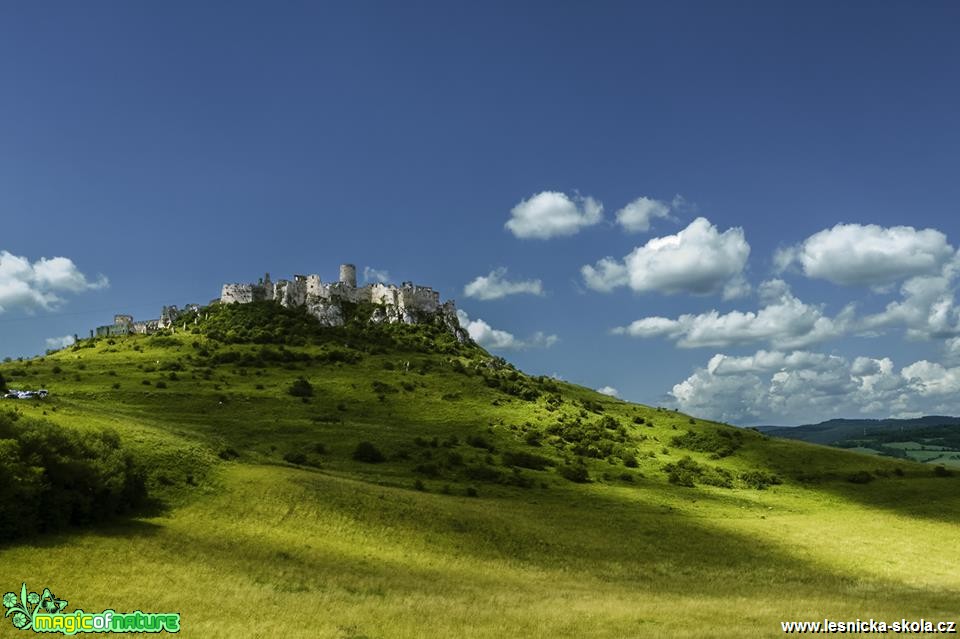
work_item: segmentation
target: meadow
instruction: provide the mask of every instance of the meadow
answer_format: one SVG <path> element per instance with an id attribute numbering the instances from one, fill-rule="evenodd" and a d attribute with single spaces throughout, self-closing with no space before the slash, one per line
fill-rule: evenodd
<path id="1" fill-rule="evenodd" d="M 958 479 L 922 464 L 780 439 L 659 408 L 631 404 L 553 379 L 528 376 L 471 344 L 459 344 L 436 326 L 320 329 L 285 309 L 263 308 L 208 309 L 203 320 L 166 335 L 89 340 L 33 360 L 4 362 L 0 371 L 10 387 L 50 389 L 47 400 L 6 401 L 0 407 L 77 432 L 114 432 L 142 468 L 150 501 L 132 516 L 5 540 L 0 547 L 0 589 L 49 588 L 75 608 L 181 612 L 183 636 L 194 637 L 760 637 L 781 635 L 780 620 L 914 619 L 957 620 L 960 556 Z"/>

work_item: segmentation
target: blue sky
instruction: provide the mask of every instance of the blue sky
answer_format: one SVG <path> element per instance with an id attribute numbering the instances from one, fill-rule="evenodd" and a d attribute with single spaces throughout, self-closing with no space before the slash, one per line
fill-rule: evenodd
<path id="1" fill-rule="evenodd" d="M 210 301 L 224 282 L 316 272 L 328 281 L 346 261 L 435 287 L 468 315 L 475 336 L 531 373 L 553 374 L 591 387 L 616 389 L 621 397 L 739 423 L 802 423 L 830 417 L 960 413 L 960 318 L 956 307 L 959 113 L 960 10 L 955 3 L 678 2 L 674 3 L 63 3 L 4 3 L 0 17 L 0 356 L 32 355 L 47 349 L 47 339 L 85 332 L 120 311 L 152 319 L 164 304 Z"/>

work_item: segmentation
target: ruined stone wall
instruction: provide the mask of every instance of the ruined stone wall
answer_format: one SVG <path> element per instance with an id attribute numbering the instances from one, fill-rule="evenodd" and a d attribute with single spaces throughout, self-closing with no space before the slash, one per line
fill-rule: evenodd
<path id="1" fill-rule="evenodd" d="M 457 319 L 455 306 L 451 300 L 441 305 L 439 292 L 429 287 L 418 286 L 406 281 L 400 286 L 378 283 L 357 287 L 355 283 L 355 268 L 350 265 L 341 265 L 340 282 L 323 283 L 318 275 L 295 275 L 292 281 L 282 280 L 272 284 L 268 275 L 255 284 L 227 284 L 223 286 L 220 303 L 246 303 L 262 300 L 274 300 L 286 307 L 304 306 L 325 325 L 336 326 L 343 324 L 343 310 L 340 302 L 371 303 L 377 307 L 370 319 L 375 322 L 393 322 L 416 323 L 423 314 L 440 315 L 447 326 L 460 337 L 462 332 Z"/>
<path id="2" fill-rule="evenodd" d="M 254 301 L 254 294 L 253 290 L 255 285 L 251 284 L 224 284 L 222 288 L 220 299 L 221 303 L 249 303 Z"/>

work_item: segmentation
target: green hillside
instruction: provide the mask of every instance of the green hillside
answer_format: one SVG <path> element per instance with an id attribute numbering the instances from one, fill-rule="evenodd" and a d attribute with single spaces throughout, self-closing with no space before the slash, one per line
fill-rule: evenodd
<path id="1" fill-rule="evenodd" d="M 870 454 L 907 459 L 935 466 L 960 468 L 960 418 L 941 416 L 926 416 L 912 419 L 861 420 L 837 419 L 817 424 L 792 427 L 761 427 L 757 429 L 768 435 L 824 444 Z"/>
<path id="2" fill-rule="evenodd" d="M 78 450 L 89 451 L 90 476 L 127 490 L 139 479 L 147 497 L 132 515 L 119 508 L 112 518 L 37 519 L 40 532 L 23 532 L 0 545 L 0 588 L 50 587 L 74 608 L 181 612 L 185 637 L 732 637 L 780 635 L 780 620 L 955 619 L 959 588 L 958 479 L 920 464 L 779 439 L 661 409 L 631 404 L 553 379 L 526 375 L 473 344 L 461 344 L 440 325 L 373 325 L 354 319 L 341 329 L 321 328 L 304 312 L 266 304 L 205 308 L 200 321 L 170 334 L 89 340 L 37 359 L 2 363 L 0 373 L 11 388 L 50 390 L 45 400 L 6 400 L 0 408 L 17 411 L 0 435 L 23 449 L 32 440 L 17 429 L 65 428 Z M 20 461 L 0 447 L 0 470 L 15 478 L 30 464 Z"/>

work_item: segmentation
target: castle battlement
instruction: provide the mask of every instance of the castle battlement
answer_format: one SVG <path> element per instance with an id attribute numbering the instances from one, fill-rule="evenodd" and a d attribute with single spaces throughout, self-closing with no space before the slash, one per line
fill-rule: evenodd
<path id="1" fill-rule="evenodd" d="M 423 316 L 440 316 L 444 322 L 459 338 L 463 334 L 457 318 L 455 305 L 452 299 L 441 304 L 439 292 L 429 287 L 417 285 L 411 282 L 404 282 L 399 286 L 381 283 L 375 283 L 357 287 L 356 268 L 353 264 L 344 264 L 339 267 L 339 281 L 326 283 L 316 274 L 307 275 L 295 274 L 292 280 L 283 279 L 273 282 L 268 273 L 256 283 L 229 283 L 223 285 L 220 300 L 221 304 L 248 303 L 259 301 L 275 301 L 286 307 L 304 306 L 325 325 L 338 326 L 343 324 L 342 302 L 359 303 L 363 302 L 372 303 L 377 307 L 370 319 L 374 322 L 401 322 L 411 324 L 418 323 Z"/>

